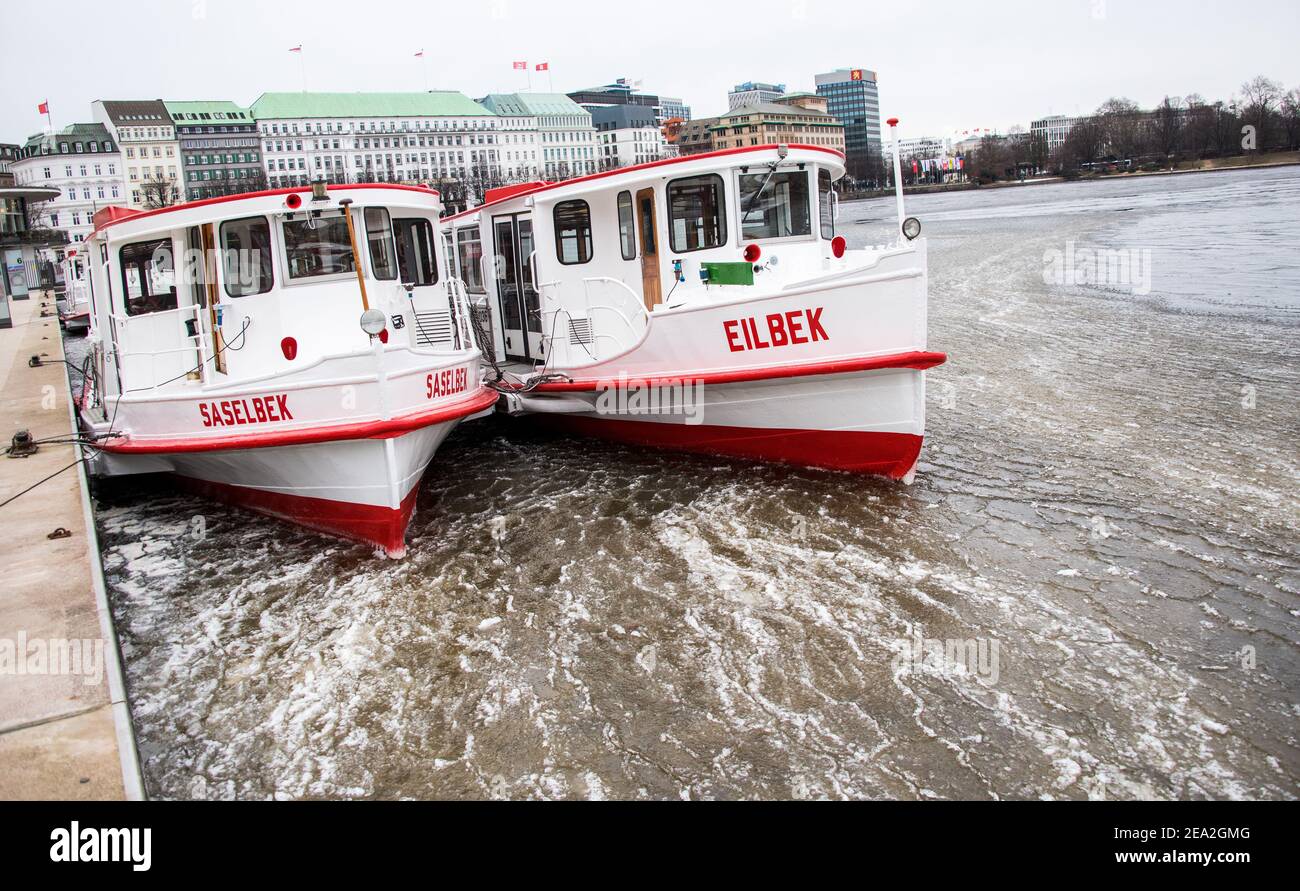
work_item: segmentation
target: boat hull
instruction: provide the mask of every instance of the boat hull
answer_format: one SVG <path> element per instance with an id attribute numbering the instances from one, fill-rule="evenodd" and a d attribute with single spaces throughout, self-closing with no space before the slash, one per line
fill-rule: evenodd
<path id="1" fill-rule="evenodd" d="M 621 443 L 908 480 L 913 475 L 924 442 L 925 418 L 925 372 L 906 368 L 854 373 L 821 375 L 696 386 L 685 410 L 676 402 L 672 411 L 661 411 L 671 398 L 661 394 L 659 414 L 647 410 L 648 392 L 638 398 L 634 387 L 612 396 L 608 393 L 564 394 L 569 406 L 575 397 L 591 405 L 592 411 L 548 412 L 545 397 L 530 397 L 525 410 L 539 414 L 549 424 L 578 435 L 593 436 Z"/>

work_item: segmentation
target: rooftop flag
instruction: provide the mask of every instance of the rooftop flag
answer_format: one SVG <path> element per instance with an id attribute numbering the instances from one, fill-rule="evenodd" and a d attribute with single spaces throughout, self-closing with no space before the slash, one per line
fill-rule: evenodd
<path id="1" fill-rule="evenodd" d="M 540 63 L 536 66 L 536 71 L 549 71 L 549 62 L 544 62 Z"/>
<path id="2" fill-rule="evenodd" d="M 300 45 L 289 49 L 289 52 L 294 53 L 300 53 L 303 51 L 303 47 L 304 46 Z"/>
<path id="3" fill-rule="evenodd" d="M 38 109 L 38 113 L 48 115 L 50 111 L 48 99 L 44 102 L 39 104 Z"/>
<path id="4" fill-rule="evenodd" d="M 527 70 L 527 61 L 513 61 L 513 70 Z"/>
<path id="5" fill-rule="evenodd" d="M 424 50 L 422 49 L 415 54 L 415 58 L 423 58 L 424 56 Z"/>

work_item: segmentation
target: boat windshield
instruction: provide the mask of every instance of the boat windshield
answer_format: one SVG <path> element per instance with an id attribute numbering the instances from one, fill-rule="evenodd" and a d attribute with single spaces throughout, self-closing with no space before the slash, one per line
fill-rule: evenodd
<path id="1" fill-rule="evenodd" d="M 740 176 L 740 206 L 746 209 L 743 225 L 743 239 L 747 241 L 811 235 L 811 228 L 808 175 L 803 170 L 773 173 L 744 174 Z"/>

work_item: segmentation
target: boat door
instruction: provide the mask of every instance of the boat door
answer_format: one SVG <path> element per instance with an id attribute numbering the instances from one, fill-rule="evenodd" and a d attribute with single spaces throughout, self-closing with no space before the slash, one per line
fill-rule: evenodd
<path id="1" fill-rule="evenodd" d="M 535 249 L 531 214 L 516 214 L 493 217 L 493 228 L 496 257 L 495 272 L 505 339 L 505 351 L 508 358 L 544 359 L 540 298 L 533 277 L 533 256 Z"/>
<path id="2" fill-rule="evenodd" d="M 653 187 L 638 191 L 636 198 L 638 226 L 641 232 L 642 255 L 641 259 L 643 283 L 643 299 L 647 311 L 652 311 L 662 300 L 660 264 L 657 247 L 657 230 Z"/>

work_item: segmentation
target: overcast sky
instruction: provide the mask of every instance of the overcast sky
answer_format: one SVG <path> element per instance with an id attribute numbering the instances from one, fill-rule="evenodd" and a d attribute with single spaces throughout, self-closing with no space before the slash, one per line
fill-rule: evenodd
<path id="1" fill-rule="evenodd" d="M 961 129 L 1026 127 L 1034 116 L 1089 111 L 1116 94 L 1150 107 L 1168 93 L 1228 99 L 1247 78 L 1263 73 L 1290 88 L 1300 86 L 1300 0 L 970 0 L 911 3 L 828 0 L 693 0 L 530 2 L 519 0 L 261 0 L 47 0 L 0 5 L 0 76 L 4 85 L 0 119 L 0 142 L 19 142 L 45 126 L 36 105 L 49 98 L 56 127 L 88 119 L 94 98 L 228 99 L 247 105 L 263 92 L 303 89 L 302 69 L 290 47 L 303 44 L 307 88 L 317 91 L 423 90 L 427 71 L 413 55 L 424 48 L 430 87 L 460 90 L 472 96 L 527 87 L 512 61 L 550 62 L 551 74 L 532 74 L 534 90 L 566 92 L 624 77 L 644 81 L 644 90 L 684 98 L 697 117 L 721 113 L 732 85 L 758 79 L 811 90 L 816 72 L 863 66 L 879 73 L 882 117 L 900 116 L 905 135 L 948 136 Z"/>

